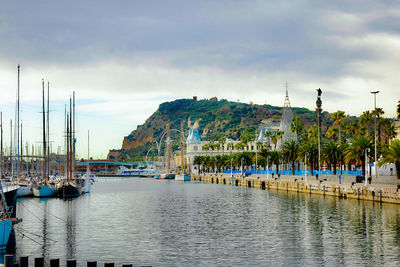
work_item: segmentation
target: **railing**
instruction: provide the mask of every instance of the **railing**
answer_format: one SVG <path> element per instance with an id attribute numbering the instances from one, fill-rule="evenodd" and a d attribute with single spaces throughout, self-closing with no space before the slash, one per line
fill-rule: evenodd
<path id="1" fill-rule="evenodd" d="M 275 175 L 277 174 L 276 170 L 250 170 L 246 170 L 243 172 L 250 174 L 265 174 L 266 176 L 267 172 L 271 175 L 273 174 Z M 337 171 L 336 175 L 351 175 L 353 176 L 362 175 L 362 171 L 360 170 L 358 171 L 342 171 L 342 173 L 339 172 L 341 171 Z M 292 175 L 292 171 L 290 170 L 279 170 L 280 175 Z M 333 171 L 325 170 L 321 170 L 323 171 L 320 171 L 319 175 L 333 175 Z M 299 170 L 295 170 L 295 174 L 293 175 L 302 176 L 306 175 L 304 170 L 297 171 Z M 218 171 L 226 174 L 230 174 L 232 172 L 229 170 L 221 170 L 223 171 Z M 241 173 L 241 171 L 239 170 L 233 170 L 232 173 L 234 174 Z M 311 171 L 307 169 L 307 175 L 311 176 Z M 314 169 L 314 175 L 318 173 L 318 171 Z"/>

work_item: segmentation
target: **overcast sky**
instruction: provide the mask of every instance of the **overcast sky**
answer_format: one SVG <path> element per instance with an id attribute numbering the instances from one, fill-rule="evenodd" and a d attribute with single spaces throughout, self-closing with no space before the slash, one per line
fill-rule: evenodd
<path id="1" fill-rule="evenodd" d="M 54 150 L 62 144 L 64 105 L 74 89 L 77 95 L 78 137 L 78 148 L 81 157 L 86 156 L 88 128 L 91 133 L 91 154 L 95 157 L 105 157 L 109 148 L 120 148 L 123 139 L 157 109 L 159 103 L 180 98 L 190 98 L 195 95 L 201 98 L 216 97 L 262 104 L 283 105 L 285 80 L 288 82 L 291 105 L 315 109 L 316 88 L 322 88 L 323 109 L 332 112 L 340 109 L 351 115 L 359 115 L 365 110 L 374 108 L 371 90 L 381 90 L 376 102 L 390 118 L 394 116 L 396 103 L 400 100 L 400 77 L 399 73 L 400 51 L 400 1 L 349 1 L 297 1 L 237 0 L 127 1 L 75 1 L 26 0 L 14 1 L 3 0 L 0 7 L 0 108 L 3 112 L 5 134 L 9 136 L 9 120 L 13 118 L 17 83 L 17 64 L 21 64 L 21 116 L 24 126 L 24 138 L 31 144 L 40 142 L 40 119 L 41 79 L 49 80 L 51 89 L 51 133 Z"/>

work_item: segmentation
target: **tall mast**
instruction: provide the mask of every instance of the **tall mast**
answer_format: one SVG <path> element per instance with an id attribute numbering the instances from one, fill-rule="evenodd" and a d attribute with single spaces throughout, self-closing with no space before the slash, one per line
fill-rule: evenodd
<path id="1" fill-rule="evenodd" d="M 66 164 L 67 166 L 66 171 L 67 181 L 69 181 L 70 169 L 70 162 L 69 157 L 70 151 L 69 146 L 70 142 L 69 133 L 69 119 L 70 115 L 68 113 L 66 119 L 67 120 L 66 129 L 66 155 L 67 159 Z"/>
<path id="2" fill-rule="evenodd" d="M 87 160 L 88 158 L 87 173 L 87 177 L 89 180 L 90 166 L 90 162 L 89 164 L 90 160 L 89 149 L 90 148 L 89 137 L 89 128 L 88 131 L 88 149 L 87 154 L 88 152 Z"/>
<path id="3" fill-rule="evenodd" d="M 48 175 L 50 175 L 50 160 L 51 162 L 50 155 L 50 142 L 49 125 L 49 92 L 49 82 L 48 80 L 47 95 L 47 149 L 47 154 L 49 158 L 49 160 L 47 162 L 47 166 L 46 166 L 48 171 Z"/>
<path id="4" fill-rule="evenodd" d="M 75 113 L 75 91 L 73 91 L 73 110 L 72 115 L 73 113 L 72 120 L 73 118 L 72 137 L 72 169 L 75 170 L 75 151 L 76 153 L 75 146 L 75 129 L 75 120 L 76 122 Z"/>
<path id="5" fill-rule="evenodd" d="M 0 176 L 1 175 L 0 179 L 3 179 L 4 171 L 4 167 L 3 150 L 3 129 L 2 116 L 2 112 L 0 112 L 0 133 L 1 137 L 0 146 L 0 156 L 1 172 Z"/>
<path id="6" fill-rule="evenodd" d="M 69 143 L 70 148 L 69 146 L 70 154 L 69 152 L 70 170 L 70 181 L 72 181 L 72 177 L 73 169 L 72 171 L 73 166 L 72 161 L 73 146 L 72 144 L 73 140 L 71 140 L 72 138 L 72 134 L 71 130 L 73 130 L 72 127 L 72 115 L 73 117 L 72 110 L 72 106 L 71 97 L 70 100 L 70 111 L 69 126 L 70 130 L 69 141 L 70 145 Z"/>
<path id="7" fill-rule="evenodd" d="M 64 131 L 65 135 L 64 142 L 64 152 L 65 152 L 64 167 L 65 177 L 68 177 L 67 170 L 68 157 L 67 152 L 67 118 L 66 105 L 65 103 L 64 118 Z"/>
<path id="8" fill-rule="evenodd" d="M 16 124 L 16 128 L 17 141 L 16 139 L 17 145 L 16 143 L 17 149 L 17 164 L 16 169 L 18 175 L 20 171 L 20 160 L 19 156 L 20 152 L 20 148 L 19 135 L 20 131 L 19 127 L 20 115 L 20 65 L 17 66 L 18 71 L 17 90 L 17 105 Z"/>
<path id="9" fill-rule="evenodd" d="M 20 136 L 21 134 L 20 141 L 20 145 L 21 143 L 20 149 L 21 147 L 20 151 L 21 149 L 20 158 L 19 171 L 18 171 L 19 173 L 23 172 L 23 149 L 22 134 L 22 121 L 21 124 L 21 128 L 20 132 L 21 130 Z"/>
<path id="10" fill-rule="evenodd" d="M 11 177 L 13 178 L 13 150 L 12 135 L 13 137 L 12 132 L 12 120 L 10 120 L 10 169 Z"/>
<path id="11" fill-rule="evenodd" d="M 43 154 L 44 160 L 43 171 L 43 175 L 45 184 L 47 184 L 47 177 L 46 173 L 47 165 L 47 154 L 46 131 L 46 123 L 45 119 L 46 115 L 45 110 L 45 94 L 44 83 L 44 79 L 42 79 L 42 109 L 43 117 L 42 115 L 43 123 Z"/>

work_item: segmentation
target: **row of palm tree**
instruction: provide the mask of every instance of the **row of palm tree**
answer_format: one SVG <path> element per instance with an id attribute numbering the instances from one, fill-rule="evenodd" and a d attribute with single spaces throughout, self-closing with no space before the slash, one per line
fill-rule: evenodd
<path id="1" fill-rule="evenodd" d="M 295 170 L 300 168 L 300 162 L 305 162 L 307 157 L 307 166 L 313 175 L 315 170 L 319 169 L 318 154 L 318 136 L 320 133 L 321 139 L 321 164 L 326 164 L 327 168 L 332 171 L 335 176 L 338 168 L 342 172 L 342 166 L 350 170 L 352 164 L 361 167 L 362 174 L 365 175 L 366 160 L 370 162 L 375 161 L 374 156 L 375 117 L 376 121 L 378 142 L 377 151 L 379 164 L 395 163 L 398 177 L 400 180 L 400 141 L 391 141 L 396 135 L 394 125 L 392 120 L 381 117 L 384 113 L 383 109 L 378 108 L 373 111 L 365 111 L 360 117 L 358 122 L 349 120 L 344 111 L 338 111 L 331 114 L 332 127 L 327 130 L 323 136 L 320 132 L 316 123 L 306 130 L 300 118 L 296 117 L 292 120 L 291 127 L 291 131 L 296 134 L 297 140 L 290 140 L 282 143 L 282 138 L 284 133 L 280 131 L 274 132 L 266 131 L 265 136 L 269 142 L 256 145 L 261 150 L 257 158 L 259 166 L 267 166 L 267 158 L 271 166 L 273 163 L 277 171 L 279 171 L 279 165 L 283 163 L 290 165 L 293 175 Z M 207 166 L 213 169 L 212 162 L 217 166 L 221 166 L 230 167 L 231 158 L 235 166 L 239 166 L 239 159 L 243 157 L 244 153 L 232 153 L 231 155 L 217 156 L 214 157 L 208 156 L 196 158 L 200 165 Z M 230 145 L 239 150 L 255 139 L 247 130 L 243 130 L 239 143 Z M 255 153 L 246 152 L 246 158 L 245 164 L 248 166 L 255 165 Z M 400 120 L 400 100 L 397 109 L 398 117 Z M 281 140 L 281 144 L 278 150 L 277 144 Z M 366 159 L 365 151 L 369 151 Z"/>

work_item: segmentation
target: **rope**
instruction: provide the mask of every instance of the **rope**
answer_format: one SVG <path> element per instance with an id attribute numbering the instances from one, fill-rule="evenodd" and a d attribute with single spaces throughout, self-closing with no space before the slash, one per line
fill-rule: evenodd
<path id="1" fill-rule="evenodd" d="M 52 216 L 66 223 L 68 223 L 67 221 L 53 214 L 48 211 L 47 211 L 41 207 L 37 205 L 33 202 L 30 200 L 25 200 L 29 202 L 38 208 Z M 23 202 L 18 202 L 21 203 Z"/>

